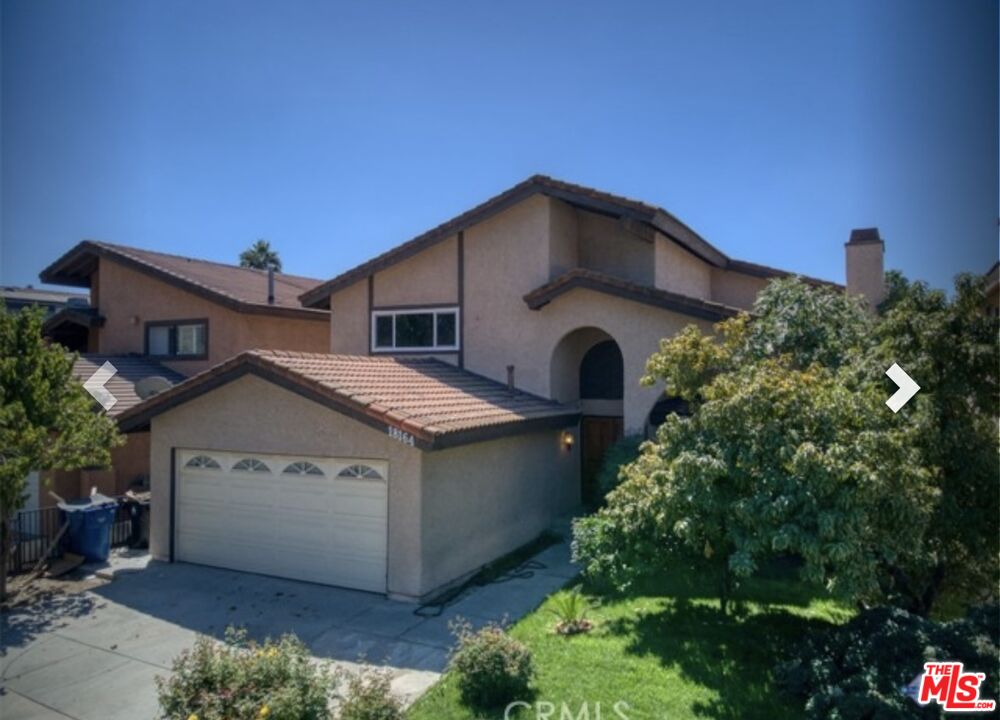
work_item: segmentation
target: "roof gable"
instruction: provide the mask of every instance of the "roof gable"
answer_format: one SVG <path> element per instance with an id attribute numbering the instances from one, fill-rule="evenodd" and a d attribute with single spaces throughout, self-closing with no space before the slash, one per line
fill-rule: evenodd
<path id="1" fill-rule="evenodd" d="M 521 391 L 511 391 L 504 385 L 435 359 L 356 356 L 280 351 L 252 350 L 241 354 L 125 412 L 118 420 L 124 431 L 144 429 L 153 417 L 244 375 L 254 374 L 384 432 L 389 427 L 409 434 L 419 448 L 430 450 L 538 430 L 564 427 L 575 423 L 580 415 L 576 409 Z"/>
<path id="2" fill-rule="evenodd" d="M 297 296 L 321 284 L 319 280 L 280 273 L 274 275 L 274 304 L 267 302 L 267 271 L 253 269 L 90 240 L 85 240 L 74 247 L 40 273 L 41 281 L 48 283 L 87 287 L 100 259 L 113 261 L 239 312 L 292 316 L 324 320 L 329 316 L 324 311 L 303 307 Z"/>
<path id="3" fill-rule="evenodd" d="M 299 298 L 306 307 L 328 308 L 330 295 L 366 277 L 404 260 L 469 227 L 485 220 L 536 194 L 558 199 L 580 209 L 617 217 L 637 228 L 642 227 L 657 231 L 711 265 L 737 272 L 769 277 L 781 277 L 792 273 L 731 259 L 672 214 L 658 206 L 591 188 L 562 181 L 543 175 L 533 175 L 524 181 L 434 228 L 363 263 L 303 293 Z"/>

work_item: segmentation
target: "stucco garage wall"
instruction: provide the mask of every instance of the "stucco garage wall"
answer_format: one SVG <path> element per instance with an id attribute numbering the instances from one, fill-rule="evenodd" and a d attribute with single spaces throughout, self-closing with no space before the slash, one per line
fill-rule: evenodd
<path id="1" fill-rule="evenodd" d="M 185 448 L 379 459 L 389 461 L 389 500 L 388 583 L 389 593 L 415 598 L 421 594 L 421 492 L 422 452 L 393 440 L 383 433 L 255 376 L 244 376 L 164 413 L 152 419 L 151 440 L 151 477 L 152 491 L 151 552 L 157 559 L 168 559 L 170 546 L 170 489 L 172 448 Z"/>
<path id="2" fill-rule="evenodd" d="M 549 527 L 553 519 L 575 509 L 579 502 L 579 452 L 564 450 L 561 431 L 544 431 L 427 453 L 425 457 L 422 508 L 423 586 L 430 591 L 472 571 L 531 540 Z"/>

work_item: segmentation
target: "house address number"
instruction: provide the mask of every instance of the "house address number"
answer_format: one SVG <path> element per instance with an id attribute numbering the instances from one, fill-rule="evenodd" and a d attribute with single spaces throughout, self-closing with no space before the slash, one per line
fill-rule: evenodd
<path id="1" fill-rule="evenodd" d="M 388 426 L 388 434 L 391 438 L 411 447 L 415 445 L 415 439 L 413 435 L 407 432 L 401 430 L 393 426 Z"/>

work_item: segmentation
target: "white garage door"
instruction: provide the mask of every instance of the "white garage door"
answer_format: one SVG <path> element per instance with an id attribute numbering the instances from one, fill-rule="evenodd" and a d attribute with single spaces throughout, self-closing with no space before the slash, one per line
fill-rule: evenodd
<path id="1" fill-rule="evenodd" d="M 175 516 L 176 560 L 378 592 L 386 592 L 387 520 L 387 463 L 378 461 L 193 450 L 178 450 Z"/>

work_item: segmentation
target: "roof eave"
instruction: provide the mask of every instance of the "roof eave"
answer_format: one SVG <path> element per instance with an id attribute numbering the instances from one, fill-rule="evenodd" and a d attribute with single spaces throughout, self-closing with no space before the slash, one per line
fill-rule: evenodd
<path id="1" fill-rule="evenodd" d="M 543 194 L 585 210 L 626 219 L 646 226 L 660 232 L 711 264 L 722 267 L 728 263 L 728 258 L 692 229 L 664 210 L 614 198 L 599 192 L 599 197 L 576 190 L 564 183 L 540 176 L 534 176 L 471 209 L 432 229 L 361 264 L 298 296 L 304 306 L 329 308 L 330 295 L 392 265 L 407 259 L 454 234 L 486 219 L 536 194 Z"/>
<path id="2" fill-rule="evenodd" d="M 85 266 L 86 258 L 110 260 L 234 311 L 242 313 L 317 320 L 325 320 L 330 316 L 325 310 L 303 307 L 299 308 L 262 303 L 250 303 L 222 293 L 132 257 L 125 253 L 115 251 L 93 241 L 85 240 L 77 245 L 41 272 L 39 276 L 42 282 L 65 285 L 75 285 L 89 288 L 89 276 L 94 269 L 88 271 L 85 279 L 77 283 L 73 282 L 75 276 L 67 274 L 66 267 Z"/>

